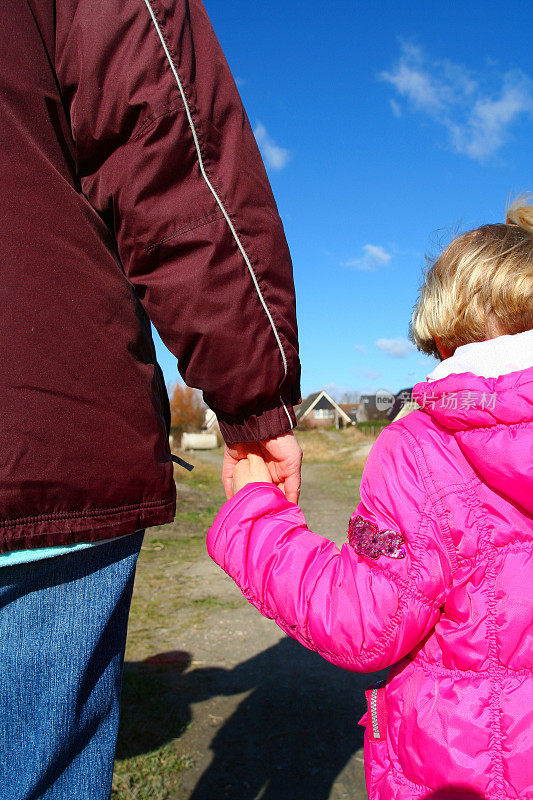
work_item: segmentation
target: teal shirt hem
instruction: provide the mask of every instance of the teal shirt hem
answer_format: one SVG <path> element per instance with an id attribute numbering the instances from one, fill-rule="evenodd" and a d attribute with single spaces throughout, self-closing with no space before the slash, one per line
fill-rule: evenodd
<path id="1" fill-rule="evenodd" d="M 106 540 L 88 543 L 80 543 L 72 545 L 57 547 L 50 547 L 35 549 L 27 549 L 0 554 L 0 568 L 17 565 L 68 554 L 104 544 L 114 540 L 112 539 L 106 539 Z M 120 539 L 125 537 L 116 537 Z"/>

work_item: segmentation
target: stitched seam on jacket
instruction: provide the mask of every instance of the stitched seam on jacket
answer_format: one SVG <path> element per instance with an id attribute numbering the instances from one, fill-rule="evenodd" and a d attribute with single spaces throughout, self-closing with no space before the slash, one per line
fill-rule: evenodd
<path id="1" fill-rule="evenodd" d="M 497 576 L 496 563 L 496 558 L 490 563 L 486 574 L 490 582 L 488 589 L 488 618 L 487 622 L 489 633 L 489 672 L 491 685 L 490 700 L 491 734 L 490 740 L 491 760 L 494 772 L 496 776 L 495 789 L 495 794 L 503 794 L 504 786 L 504 768 L 502 746 L 503 736 L 501 726 L 500 691 L 504 672 L 499 664 L 497 638 L 495 585 Z"/>
<path id="2" fill-rule="evenodd" d="M 481 677 L 490 678 L 490 665 L 485 669 L 476 670 L 474 669 L 464 670 L 456 667 L 449 668 L 442 664 L 438 664 L 431 662 L 418 654 L 413 664 L 419 665 L 434 677 L 451 677 L 455 680 L 456 679 Z M 502 665 L 502 670 L 506 671 L 506 679 L 521 679 L 529 676 L 533 671 L 533 666 L 514 670 L 507 666 Z"/>
<path id="3" fill-rule="evenodd" d="M 456 668 L 448 668 L 443 665 L 432 663 L 425 659 L 418 657 L 415 663 L 419 666 L 430 676 L 434 678 L 449 678 L 455 680 L 478 678 L 490 679 L 489 668 L 482 670 L 463 670 Z"/>
<path id="4" fill-rule="evenodd" d="M 488 670 L 484 671 L 490 682 L 489 706 L 490 710 L 490 754 L 492 770 L 495 777 L 495 785 L 494 796 L 503 798 L 505 781 L 502 745 L 503 735 L 501 727 L 500 691 L 503 678 L 509 675 L 509 669 L 500 664 L 498 656 L 496 612 L 495 584 L 497 575 L 498 554 L 503 552 L 491 542 L 491 528 L 487 525 L 481 509 L 481 503 L 476 491 L 476 487 L 472 484 L 465 493 L 467 501 L 481 535 L 481 539 L 478 546 L 478 552 L 480 560 L 485 559 L 487 563 L 486 575 L 488 580 L 488 585 L 486 590 L 487 602 L 488 653 L 489 663 Z M 529 675 L 532 671 L 526 670 L 524 675 Z"/>
<path id="5" fill-rule="evenodd" d="M 184 109 L 183 101 L 175 105 L 171 105 L 171 101 L 163 106 L 164 110 L 156 110 L 145 119 L 143 121 L 139 126 L 131 135 L 126 144 L 134 141 L 143 136 L 153 125 L 157 120 L 178 110 Z M 170 107 L 165 107 L 170 105 Z"/>
<path id="6" fill-rule="evenodd" d="M 200 145 L 199 137 L 200 125 L 198 125 L 198 131 L 193 119 L 193 110 L 198 121 L 199 116 L 189 96 L 185 91 L 185 85 L 171 56 L 171 46 L 163 30 L 163 23 L 160 23 L 156 16 L 152 0 L 144 0 L 167 59 L 173 75 L 176 81 L 185 106 L 186 113 L 196 149 L 201 173 L 209 190 L 222 211 L 237 246 L 244 260 L 260 301 L 265 311 L 281 355 L 285 378 L 288 373 L 287 358 L 276 326 L 269 308 L 264 297 L 250 259 L 234 226 L 231 218 L 207 174 L 205 161 L 207 161 Z M 292 426 L 290 415 L 282 399 L 283 407 Z"/>
<path id="7" fill-rule="evenodd" d="M 451 483 L 442 488 L 435 491 L 435 495 L 440 501 L 453 494 L 454 495 L 460 492 L 467 492 L 474 488 L 479 487 L 483 482 L 477 477 L 465 482 Z"/>
<path id="8" fill-rule="evenodd" d="M 484 559 L 492 560 L 495 552 L 500 554 L 502 551 L 525 552 L 530 552 L 533 547 L 533 538 L 527 539 L 517 537 L 511 540 L 503 542 L 500 545 L 492 540 L 492 535 L 493 529 L 488 526 L 482 511 L 482 501 L 474 490 L 483 483 L 479 481 L 479 484 L 470 486 L 466 498 L 468 506 L 473 513 L 479 528 L 484 534 L 480 540 L 478 551 L 475 555 L 469 558 L 464 558 L 465 561 L 480 561 Z"/>
<path id="9" fill-rule="evenodd" d="M 499 552 L 504 551 L 519 552 L 530 553 L 533 548 L 533 540 L 517 539 L 500 544 L 491 542 L 491 548 L 495 548 Z"/>
<path id="10" fill-rule="evenodd" d="M 501 717 L 500 698 L 501 682 L 505 678 L 531 675 L 531 670 L 512 670 L 507 666 L 500 663 L 498 656 L 496 614 L 495 581 L 496 583 L 498 555 L 504 552 L 522 550 L 530 552 L 533 542 L 515 541 L 497 545 L 491 541 L 491 531 L 484 518 L 481 508 L 481 503 L 473 484 L 468 494 L 469 504 L 480 530 L 484 535 L 477 553 L 473 559 L 474 563 L 483 561 L 487 563 L 487 577 L 490 581 L 487 591 L 488 618 L 487 623 L 489 634 L 489 663 L 488 676 L 491 683 L 491 690 L 489 702 L 491 731 L 490 746 L 491 762 L 495 778 L 495 796 L 502 798 L 505 781 L 502 748 L 503 733 L 501 727 Z M 501 429 L 512 426 L 490 426 Z M 515 429 L 524 426 L 515 424 Z"/>
<path id="11" fill-rule="evenodd" d="M 491 555 L 493 547 L 491 541 L 491 530 L 485 521 L 481 508 L 481 502 L 477 494 L 475 486 L 471 486 L 465 494 L 465 499 L 466 503 L 471 512 L 476 526 L 479 531 L 478 552 L 481 559 L 485 558 L 488 562 L 492 561 Z"/>
<path id="12" fill-rule="evenodd" d="M 0 528 L 9 527 L 25 523 L 26 524 L 49 521 L 100 516 L 115 515 L 127 511 L 169 505 L 173 505 L 173 501 L 162 499 L 142 503 L 108 508 L 101 508 L 70 512 L 55 512 L 51 513 L 18 518 L 0 521 Z"/>
<path id="13" fill-rule="evenodd" d="M 411 442 L 419 470 L 429 496 L 433 499 L 433 503 L 441 529 L 452 567 L 452 576 L 458 570 L 457 554 L 446 515 L 444 507 L 435 489 L 435 485 L 423 450 L 419 443 L 412 433 L 404 427 L 400 427 L 399 430 L 401 434 Z M 422 469 L 422 461 L 425 468 L 426 469 Z"/>
<path id="14" fill-rule="evenodd" d="M 427 552 L 427 544 L 430 540 L 429 527 L 433 517 L 428 513 L 428 509 L 432 509 L 430 500 L 427 496 L 426 503 L 421 514 L 418 529 L 415 536 L 412 541 L 407 542 L 409 548 L 412 554 L 411 566 L 413 573 L 408 576 L 413 582 L 416 588 L 421 581 L 421 561 L 420 557 L 421 553 Z M 421 592 L 422 596 L 430 597 Z M 432 598 L 433 602 L 436 599 Z"/>
<path id="15" fill-rule="evenodd" d="M 499 663 L 497 637 L 495 584 L 497 576 L 498 556 L 502 553 L 491 543 L 491 530 L 485 520 L 481 507 L 481 503 L 473 486 L 469 495 L 470 506 L 477 525 L 482 535 L 479 547 L 487 556 L 487 564 L 486 575 L 488 584 L 485 591 L 487 598 L 487 619 L 488 637 L 489 677 L 491 686 L 489 699 L 490 715 L 490 753 L 492 769 L 495 776 L 494 795 L 503 797 L 505 781 L 502 745 L 501 714 L 499 698 L 502 679 L 506 676 L 506 669 Z"/>
<path id="16" fill-rule="evenodd" d="M 223 218 L 222 212 L 214 212 L 190 223 L 176 230 L 171 234 L 164 238 L 156 242 L 148 244 L 144 249 L 146 253 L 171 240 L 179 237 L 186 233 L 204 226 L 212 222 Z"/>
<path id="17" fill-rule="evenodd" d="M 462 498 L 472 515 L 476 528 L 479 532 L 479 539 L 477 544 L 476 551 L 472 556 L 457 556 L 461 561 L 461 566 L 477 566 L 484 562 L 487 564 L 493 560 L 494 548 L 498 551 L 505 549 L 507 545 L 496 546 L 491 543 L 491 532 L 485 521 L 481 508 L 481 502 L 477 494 L 476 489 L 482 485 L 482 480 L 465 486 L 462 492 Z"/>
<path id="18" fill-rule="evenodd" d="M 515 423 L 497 423 L 493 425 L 477 426 L 462 430 L 453 431 L 455 435 L 460 434 L 472 434 L 480 430 L 488 430 L 495 431 L 520 428 L 525 427 L 533 427 L 533 422 L 528 420 L 527 420 Z"/>

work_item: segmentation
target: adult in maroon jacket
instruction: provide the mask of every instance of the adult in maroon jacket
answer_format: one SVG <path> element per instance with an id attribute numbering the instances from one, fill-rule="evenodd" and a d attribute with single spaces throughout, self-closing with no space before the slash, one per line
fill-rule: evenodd
<path id="1" fill-rule="evenodd" d="M 295 421 L 292 404 L 299 400 L 299 368 L 292 269 L 283 230 L 257 147 L 226 62 L 200 0 L 13 0 L 0 5 L 0 239 L 2 362 L 0 377 L 0 722 L 0 798 L 108 798 L 129 598 L 142 529 L 174 519 L 175 489 L 168 439 L 170 406 L 150 333 L 150 319 L 178 361 L 179 371 L 188 385 L 199 387 L 217 415 L 226 444 L 224 479 L 228 488 L 234 463 L 257 446 L 270 457 L 273 476 L 294 500 L 298 493 L 300 451 L 290 431 Z"/>

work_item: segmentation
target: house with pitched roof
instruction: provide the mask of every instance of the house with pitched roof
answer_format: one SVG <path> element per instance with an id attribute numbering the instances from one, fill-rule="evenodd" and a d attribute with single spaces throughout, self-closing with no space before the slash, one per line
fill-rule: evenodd
<path id="1" fill-rule="evenodd" d="M 316 428 L 333 426 L 342 427 L 349 425 L 353 425 L 357 423 L 357 413 L 351 409 L 356 409 L 357 404 L 339 404 L 324 390 L 308 396 L 296 410 L 296 417 L 298 425 L 304 427 L 316 427 Z"/>

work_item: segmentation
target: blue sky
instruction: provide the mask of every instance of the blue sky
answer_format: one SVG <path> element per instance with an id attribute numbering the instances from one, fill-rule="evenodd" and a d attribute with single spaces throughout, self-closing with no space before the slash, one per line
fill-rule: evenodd
<path id="1" fill-rule="evenodd" d="M 435 254 L 452 232 L 502 220 L 508 196 L 532 189 L 531 142 L 533 131 L 533 62 L 531 58 L 532 16 L 529 2 L 383 2 L 272 0 L 265 2 L 204 0 L 207 9 L 232 70 L 260 146 L 285 229 L 293 259 L 299 321 L 303 395 L 326 387 L 339 396 L 345 390 L 373 391 L 381 387 L 396 391 L 424 379 L 436 362 L 412 349 L 407 341 L 408 327 L 427 253 Z M 158 356 L 168 384 L 177 378 L 175 359 L 157 339 Z"/>

